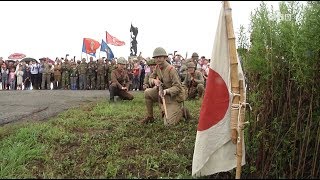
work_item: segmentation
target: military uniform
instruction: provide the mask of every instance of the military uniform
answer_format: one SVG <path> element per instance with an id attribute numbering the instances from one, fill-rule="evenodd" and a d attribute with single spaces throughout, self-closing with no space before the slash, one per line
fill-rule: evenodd
<path id="1" fill-rule="evenodd" d="M 87 87 L 88 85 L 87 89 L 96 89 L 96 69 L 97 65 L 96 67 L 96 62 L 90 61 L 88 64 L 87 80 Z"/>
<path id="2" fill-rule="evenodd" d="M 71 90 L 77 90 L 77 86 L 78 74 L 78 70 L 75 62 L 73 62 L 71 66 L 70 73 L 70 80 Z"/>
<path id="3" fill-rule="evenodd" d="M 163 61 L 162 63 L 157 65 L 155 70 L 150 76 L 150 81 L 155 81 L 156 79 L 161 80 L 164 91 L 164 97 L 166 105 L 167 115 L 168 117 L 164 116 L 164 125 L 174 125 L 178 123 L 182 119 L 183 115 L 183 111 L 182 104 L 184 95 L 184 91 L 178 74 L 174 67 L 164 60 L 164 59 L 168 57 L 166 52 L 163 48 L 159 47 L 153 51 L 153 57 L 161 57 Z M 145 97 L 146 106 L 147 112 L 147 117 L 139 122 L 144 123 L 150 122 L 154 120 L 153 115 L 153 102 L 159 102 L 159 90 L 156 86 L 153 88 L 146 89 L 144 93 Z M 162 101 L 160 101 L 160 105 L 162 112 L 166 112 L 165 111 Z"/>
<path id="4" fill-rule="evenodd" d="M 124 67 L 123 69 L 117 68 L 118 69 L 114 69 L 111 73 L 111 83 L 109 88 L 110 96 L 110 102 L 113 102 L 114 100 L 114 96 L 119 96 L 121 99 L 126 100 L 133 100 L 134 98 L 132 94 L 128 93 L 128 89 L 122 89 L 127 87 L 129 79 L 128 74 L 126 69 Z M 126 60 L 122 57 L 121 56 L 118 60 L 118 64 L 122 64 L 124 65 L 126 64 Z"/>
<path id="5" fill-rule="evenodd" d="M 66 58 L 64 64 L 63 62 L 61 66 L 62 74 L 62 88 L 65 89 L 69 89 L 70 81 L 70 74 L 69 72 L 71 68 L 70 64 Z"/>
<path id="6" fill-rule="evenodd" d="M 84 90 L 87 89 L 87 79 L 88 63 L 87 65 L 86 60 L 87 59 L 83 58 L 81 63 L 80 64 L 79 66 L 78 64 L 79 80 L 79 88 L 80 90 Z"/>
<path id="7" fill-rule="evenodd" d="M 53 88 L 56 89 L 60 89 L 61 87 L 61 63 L 59 62 L 58 61 L 56 65 L 54 65 L 54 77 Z"/>
<path id="8" fill-rule="evenodd" d="M 51 80 L 50 82 L 51 72 L 51 67 L 53 66 L 46 61 L 42 66 L 43 66 L 42 78 L 41 89 L 45 90 L 45 84 L 47 84 L 47 89 L 52 89 L 50 88 Z"/>
<path id="9" fill-rule="evenodd" d="M 188 69 L 185 62 L 183 63 L 182 64 L 179 70 L 180 74 L 180 78 L 182 82 L 183 82 L 187 75 L 187 69 Z"/>
<path id="10" fill-rule="evenodd" d="M 104 78 L 105 84 L 105 88 L 103 89 L 109 89 L 109 70 L 110 66 L 109 61 L 107 58 L 105 61 L 106 68 L 105 79 Z"/>
<path id="11" fill-rule="evenodd" d="M 99 60 L 97 67 L 97 89 L 100 90 L 104 90 L 105 88 L 105 80 L 106 70 L 107 72 L 106 63 L 105 65 L 103 60 Z"/>
<path id="12" fill-rule="evenodd" d="M 204 80 L 203 75 L 200 71 L 196 70 L 193 71 L 195 72 L 192 73 L 188 72 L 186 77 L 182 83 L 186 91 L 186 97 L 188 97 L 188 99 L 194 99 L 197 95 L 198 94 L 200 99 L 201 98 L 202 98 L 204 94 Z M 191 62 L 190 61 L 187 65 L 188 68 L 192 68 L 194 69 L 197 67 Z"/>
<path id="13" fill-rule="evenodd" d="M 150 59 L 152 60 L 147 61 L 147 64 L 150 68 L 150 72 L 146 73 L 143 84 L 143 88 L 144 90 L 148 88 L 151 88 L 155 86 L 150 80 L 150 78 L 149 80 L 151 74 L 153 73 L 153 69 L 152 69 L 156 64 L 154 59 Z"/>
<path id="14" fill-rule="evenodd" d="M 112 60 L 110 65 L 107 71 L 108 75 L 107 84 L 107 86 L 108 90 L 111 83 L 111 72 L 116 69 L 117 69 L 117 66 L 114 60 Z"/>
<path id="15" fill-rule="evenodd" d="M 195 65 L 195 67 L 197 67 L 198 61 L 199 56 L 198 53 L 194 52 L 192 55 L 191 59 L 187 59 L 186 62 L 187 65 L 189 62 L 193 62 Z"/>

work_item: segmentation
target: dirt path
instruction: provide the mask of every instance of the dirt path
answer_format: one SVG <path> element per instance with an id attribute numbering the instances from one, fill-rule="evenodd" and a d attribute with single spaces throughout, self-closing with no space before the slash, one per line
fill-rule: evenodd
<path id="1" fill-rule="evenodd" d="M 103 100 L 107 100 L 109 96 L 109 90 L 89 90 L 85 91 L 79 90 L 75 91 L 69 90 L 29 90 L 27 91 L 0 91 L 0 125 L 6 124 L 12 122 L 24 120 L 42 120 L 56 115 L 61 112 L 70 108 L 79 106 L 85 103 L 98 101 Z"/>

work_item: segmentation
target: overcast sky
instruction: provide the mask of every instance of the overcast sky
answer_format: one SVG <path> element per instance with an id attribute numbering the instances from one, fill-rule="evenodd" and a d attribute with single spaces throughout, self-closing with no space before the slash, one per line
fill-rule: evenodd
<path id="1" fill-rule="evenodd" d="M 138 46 L 138 52 L 142 52 L 143 57 L 151 56 L 154 49 L 159 46 L 164 47 L 168 53 L 173 53 L 176 49 L 183 57 L 187 51 L 189 58 L 193 52 L 198 52 L 200 56 L 210 57 L 212 49 L 218 18 L 222 4 L 221 1 L 196 1 L 186 2 L 164 1 L 135 2 L 127 1 L 114 2 L 112 1 L 88 1 L 84 2 L 52 1 L 35 2 L 29 1 L 24 2 L 12 1 L 0 1 L 1 30 L 0 37 L 0 57 L 7 59 L 9 55 L 16 52 L 25 54 L 29 57 L 37 58 L 46 57 L 53 59 L 56 57 L 64 57 L 67 52 L 71 57 L 76 56 L 76 59 L 80 59 L 81 55 L 86 58 L 86 54 L 81 53 L 83 38 L 91 38 L 101 42 L 101 40 L 106 38 L 105 31 L 125 42 L 126 46 L 117 46 L 109 45 L 116 57 L 123 56 L 127 58 L 130 54 L 130 24 L 138 28 L 139 32 L 137 36 Z M 237 33 L 241 24 L 248 28 L 250 14 L 254 9 L 258 7 L 261 1 L 250 2 L 248 1 L 231 1 L 230 4 L 232 9 L 234 29 Z M 266 2 L 270 8 L 272 4 L 277 10 L 279 1 Z M 101 52 L 101 57 L 106 56 L 104 52 Z M 97 56 L 98 58 L 100 49 L 97 49 Z"/>

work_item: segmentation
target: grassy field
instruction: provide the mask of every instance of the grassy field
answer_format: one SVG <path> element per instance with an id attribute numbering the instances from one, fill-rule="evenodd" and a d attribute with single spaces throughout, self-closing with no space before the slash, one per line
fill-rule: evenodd
<path id="1" fill-rule="evenodd" d="M 0 178 L 7 178 L 191 178 L 192 159 L 196 134 L 197 122 L 201 105 L 199 100 L 185 102 L 195 120 L 187 122 L 182 121 L 177 126 L 165 127 L 161 119 L 158 105 L 154 106 L 156 122 L 149 124 L 141 125 L 137 122 L 145 117 L 145 106 L 142 92 L 135 95 L 134 101 L 120 101 L 113 104 L 104 101 L 69 110 L 60 114 L 56 117 L 40 122 L 21 122 L 0 127 Z"/>

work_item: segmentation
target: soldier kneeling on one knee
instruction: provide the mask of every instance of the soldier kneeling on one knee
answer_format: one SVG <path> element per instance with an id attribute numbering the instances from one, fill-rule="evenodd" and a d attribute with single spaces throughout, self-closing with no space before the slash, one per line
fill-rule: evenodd
<path id="1" fill-rule="evenodd" d="M 111 83 L 109 87 L 110 97 L 110 102 L 114 102 L 114 96 L 119 96 L 120 99 L 125 100 L 133 100 L 134 98 L 134 96 L 132 94 L 128 93 L 128 85 L 129 79 L 128 74 L 126 68 L 127 61 L 124 57 L 120 57 L 117 61 L 117 68 L 111 71 Z"/>
<path id="2" fill-rule="evenodd" d="M 157 47 L 153 53 L 153 57 L 157 65 L 153 73 L 151 74 L 149 79 L 151 83 L 156 86 L 152 88 L 148 88 L 144 91 L 147 113 L 147 117 L 139 122 L 142 123 L 148 123 L 154 121 L 153 110 L 153 103 L 158 102 L 160 105 L 164 121 L 164 125 L 174 125 L 178 123 L 182 118 L 189 119 L 190 117 L 189 111 L 184 107 L 183 108 L 183 103 L 185 95 L 178 73 L 173 66 L 168 63 L 167 60 L 168 56 L 166 52 L 162 47 Z"/>
<path id="3" fill-rule="evenodd" d="M 195 70 L 196 67 L 194 63 L 193 62 L 189 62 L 187 65 L 188 69 L 187 75 L 182 84 L 185 89 L 187 93 L 187 99 L 194 99 L 198 95 L 199 98 L 202 98 L 204 94 L 204 79 L 202 74 L 199 70 Z"/>

